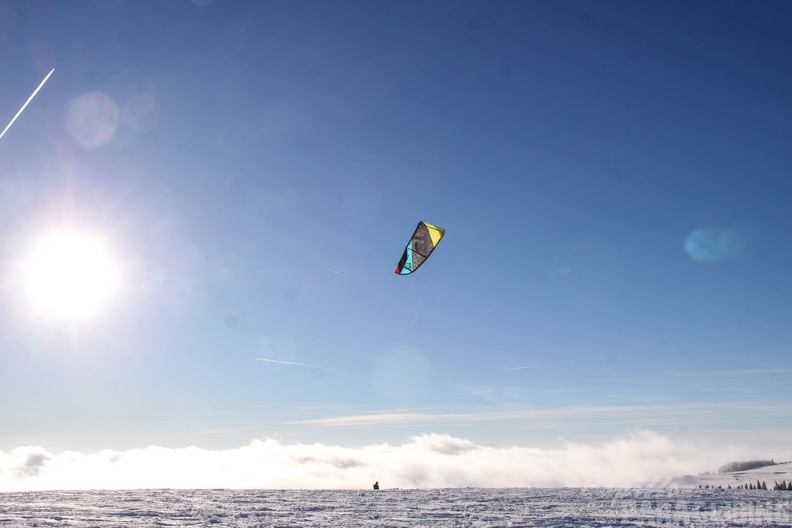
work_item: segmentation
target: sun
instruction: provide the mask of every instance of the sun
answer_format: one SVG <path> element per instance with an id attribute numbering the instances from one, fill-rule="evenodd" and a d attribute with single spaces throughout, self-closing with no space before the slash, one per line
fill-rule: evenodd
<path id="1" fill-rule="evenodd" d="M 33 246 L 28 258 L 23 264 L 23 287 L 31 307 L 37 315 L 72 320 L 83 320 L 95 317 L 106 305 L 118 288 L 118 267 L 113 258 L 106 243 L 97 235 L 70 229 L 61 229 L 43 236 Z"/>

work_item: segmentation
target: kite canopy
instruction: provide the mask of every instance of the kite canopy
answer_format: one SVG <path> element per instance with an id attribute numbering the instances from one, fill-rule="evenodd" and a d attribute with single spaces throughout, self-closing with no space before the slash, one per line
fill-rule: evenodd
<path id="1" fill-rule="evenodd" d="M 395 271 L 396 274 L 405 275 L 412 273 L 420 267 L 433 251 L 445 233 L 444 229 L 425 222 L 420 222 L 407 245 Z"/>

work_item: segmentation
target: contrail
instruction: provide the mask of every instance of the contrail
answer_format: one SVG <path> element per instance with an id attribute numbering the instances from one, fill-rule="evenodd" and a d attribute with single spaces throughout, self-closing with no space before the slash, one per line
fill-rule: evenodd
<path id="1" fill-rule="evenodd" d="M 260 358 L 253 358 L 256 360 L 274 363 L 276 363 L 297 366 L 322 370 L 337 373 L 344 375 L 351 375 L 347 373 L 342 371 L 341 371 L 324 367 L 317 366 L 299 363 L 293 362 L 270 359 Z"/>
<path id="2" fill-rule="evenodd" d="M 584 361 L 571 361 L 555 363 L 544 364 L 530 365 L 517 367 L 507 368 L 503 370 L 507 371 L 511 371 L 528 369 L 559 366 L 567 365 L 584 363 Z"/>
<path id="3" fill-rule="evenodd" d="M 54 71 L 54 67 L 46 76 L 20 109 L 6 127 L 0 135 L 0 140 L 4 136 L 8 129 L 9 129 L 26 107 L 39 91 Z"/>

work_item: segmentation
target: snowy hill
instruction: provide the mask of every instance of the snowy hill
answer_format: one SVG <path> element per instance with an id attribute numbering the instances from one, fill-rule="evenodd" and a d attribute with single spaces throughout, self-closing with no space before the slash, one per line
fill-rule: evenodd
<path id="1" fill-rule="evenodd" d="M 772 488 L 774 482 L 792 481 L 792 462 L 788 463 L 777 464 L 749 470 L 723 473 L 707 473 L 696 475 L 688 475 L 674 479 L 672 484 L 681 487 L 719 487 L 726 488 L 730 486 L 734 488 L 741 485 L 755 484 L 757 481 L 766 483 L 768 488 Z"/>

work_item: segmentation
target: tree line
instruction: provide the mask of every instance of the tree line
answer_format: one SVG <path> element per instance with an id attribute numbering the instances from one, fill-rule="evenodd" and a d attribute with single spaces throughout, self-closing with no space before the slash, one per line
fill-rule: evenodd
<path id="1" fill-rule="evenodd" d="M 737 462 L 731 462 L 722 466 L 718 469 L 718 473 L 725 473 L 750 470 L 768 466 L 776 465 L 776 462 L 772 459 L 768 460 L 753 460 Z"/>
<path id="2" fill-rule="evenodd" d="M 734 488 L 729 484 L 726 489 L 742 489 L 755 490 L 759 489 L 766 490 L 768 489 L 766 482 L 757 480 L 755 484 L 751 483 L 740 484 Z M 771 490 L 779 490 L 792 491 L 792 479 L 787 483 L 784 479 L 780 484 L 776 480 Z M 723 489 L 722 485 L 714 486 L 706 485 L 699 485 L 699 488 L 708 489 Z"/>

